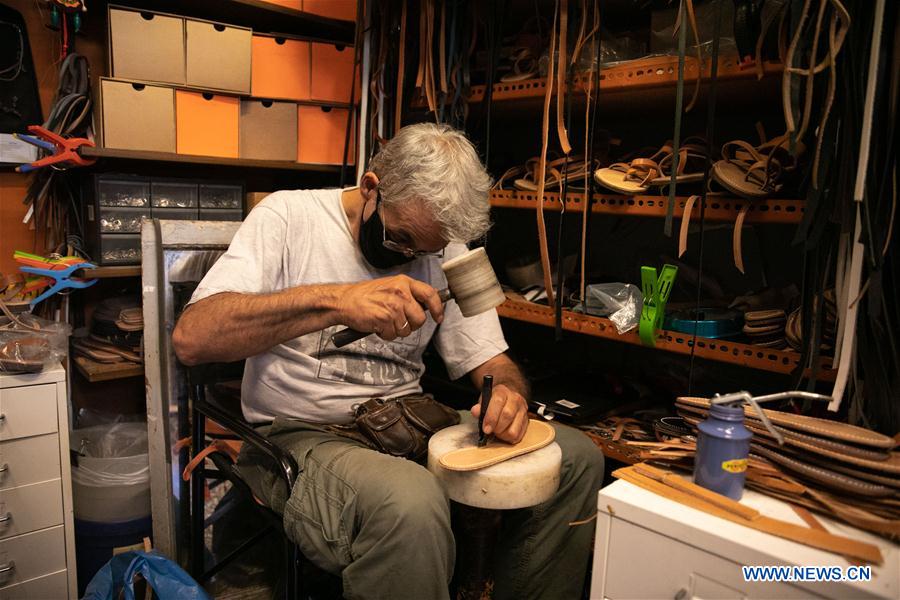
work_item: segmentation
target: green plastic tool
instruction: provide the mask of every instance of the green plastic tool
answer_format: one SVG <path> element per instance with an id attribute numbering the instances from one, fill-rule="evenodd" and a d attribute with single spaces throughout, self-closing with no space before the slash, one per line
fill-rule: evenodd
<path id="1" fill-rule="evenodd" d="M 648 266 L 641 266 L 641 272 L 643 299 L 643 304 L 639 327 L 639 335 L 643 345 L 655 347 L 656 332 L 662 325 L 665 313 L 665 307 L 675 280 L 678 269 L 675 265 L 665 264 L 661 274 L 657 277 L 657 268 Z"/>

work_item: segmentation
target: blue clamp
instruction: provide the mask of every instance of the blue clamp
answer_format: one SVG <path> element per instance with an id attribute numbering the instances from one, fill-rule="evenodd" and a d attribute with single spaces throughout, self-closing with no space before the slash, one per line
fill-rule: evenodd
<path id="1" fill-rule="evenodd" d="M 86 280 L 77 278 L 72 278 L 73 273 L 80 269 L 92 269 L 97 267 L 92 263 L 84 262 L 70 265 L 64 269 L 57 270 L 32 267 L 19 267 L 20 271 L 54 280 L 53 284 L 39 296 L 30 302 L 30 307 L 33 309 L 37 304 L 55 294 L 65 289 L 83 289 L 93 285 L 99 280 L 95 279 Z"/>

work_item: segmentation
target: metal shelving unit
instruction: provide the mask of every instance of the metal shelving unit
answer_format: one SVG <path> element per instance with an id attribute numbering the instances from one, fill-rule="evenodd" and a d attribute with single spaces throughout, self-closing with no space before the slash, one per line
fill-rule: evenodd
<path id="1" fill-rule="evenodd" d="M 697 337 L 696 357 L 782 374 L 790 374 L 797 368 L 800 358 L 800 353 L 787 350 L 776 350 L 735 342 Z M 562 326 L 564 330 L 634 345 L 642 345 L 637 332 L 633 331 L 620 335 L 609 319 L 563 310 Z M 548 327 L 555 327 L 554 310 L 550 307 L 521 300 L 509 299 L 496 310 L 501 317 Z M 654 349 L 689 356 L 693 344 L 692 335 L 660 329 Z M 831 370 L 829 360 L 824 358 L 819 379 L 834 380 L 835 371 Z"/>
<path id="2" fill-rule="evenodd" d="M 734 222 L 741 209 L 749 203 L 749 210 L 744 222 L 758 224 L 798 224 L 803 217 L 806 203 L 802 200 L 788 199 L 766 199 L 750 201 L 731 197 L 720 197 L 709 195 L 707 201 L 705 216 L 709 221 Z M 619 216 L 652 217 L 665 217 L 668 198 L 664 196 L 630 196 L 610 194 L 595 194 L 591 209 L 592 213 Z M 489 196 L 492 207 L 537 210 L 538 198 L 536 193 L 524 191 L 492 190 Z M 585 206 L 585 194 L 568 191 L 566 198 L 566 211 L 582 213 Z M 548 192 L 544 194 L 544 211 L 561 211 L 560 193 Z M 674 214 L 678 218 L 682 218 L 687 197 L 677 196 Z M 692 217 L 699 219 L 700 211 L 700 200 L 694 204 Z"/>

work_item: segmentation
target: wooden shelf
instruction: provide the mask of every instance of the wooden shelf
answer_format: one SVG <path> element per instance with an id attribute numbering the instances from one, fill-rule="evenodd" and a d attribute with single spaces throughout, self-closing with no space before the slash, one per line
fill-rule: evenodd
<path id="1" fill-rule="evenodd" d="M 80 149 L 80 154 L 86 158 L 95 158 L 128 161 L 150 161 L 172 163 L 205 164 L 241 168 L 283 170 L 319 173 L 340 173 L 341 167 L 337 165 L 313 164 L 298 163 L 291 161 L 279 161 L 203 156 L 146 151 L 130 150 L 85 146 Z"/>
<path id="2" fill-rule="evenodd" d="M 115 363 L 99 363 L 91 360 L 83 356 L 75 356 L 73 360 L 79 372 L 91 383 L 140 376 L 144 376 L 144 366 L 141 364 L 137 364 L 129 362 Z"/>
<path id="3" fill-rule="evenodd" d="M 744 222 L 762 224 L 798 224 L 803 217 L 806 203 L 802 200 L 782 199 L 747 200 L 736 198 L 708 196 L 705 216 L 709 221 L 734 222 L 741 208 L 749 202 L 750 207 Z M 620 216 L 665 217 L 668 198 L 664 196 L 629 196 L 609 194 L 595 194 L 591 209 L 593 213 Z M 537 210 L 538 197 L 536 193 L 524 191 L 492 190 L 489 195 L 492 207 Z M 566 199 L 566 212 L 584 212 L 585 194 L 569 192 Z M 560 193 L 549 192 L 544 194 L 544 210 L 561 211 Z M 677 196 L 674 214 L 677 219 L 682 217 L 687 196 Z M 700 202 L 696 201 L 691 218 L 698 221 L 700 213 Z"/>
<path id="4" fill-rule="evenodd" d="M 741 343 L 697 337 L 696 357 L 787 375 L 793 372 L 799 363 L 800 355 L 793 351 L 768 349 Z M 564 330 L 634 345 L 642 345 L 636 329 L 621 335 L 609 319 L 581 314 L 570 311 L 563 311 L 562 326 Z M 554 311 L 550 307 L 520 300 L 508 298 L 506 302 L 497 308 L 498 314 L 502 317 L 549 327 L 555 327 Z M 655 349 L 686 355 L 691 353 L 692 335 L 660 329 L 657 337 Z M 834 380 L 835 372 L 830 367 L 830 361 L 824 359 L 819 379 Z"/>
<path id="5" fill-rule="evenodd" d="M 252 28 L 256 32 L 296 36 L 350 45 L 354 44 L 355 22 L 323 17 L 260 0 L 191 0 L 187 3 L 183 0 L 115 0 L 110 4 L 114 4 L 204 19 Z"/>
<path id="6" fill-rule="evenodd" d="M 673 93 L 678 80 L 678 56 L 660 56 L 630 61 L 602 69 L 600 77 L 601 104 L 605 102 L 604 92 L 622 93 L 639 91 L 644 93 L 656 89 L 670 89 Z M 493 85 L 492 102 L 499 102 L 543 98 L 546 92 L 546 78 L 539 78 L 516 82 L 498 83 Z M 740 64 L 733 58 L 721 58 L 719 62 L 717 77 L 719 82 L 733 82 L 738 81 L 755 82 L 757 76 L 754 68 L 749 68 Z M 698 67 L 695 60 L 687 60 L 685 64 L 685 94 L 689 96 L 698 73 Z M 766 62 L 763 67 L 766 78 L 783 73 L 782 63 Z M 480 102 L 484 97 L 486 85 L 472 86 L 469 102 Z M 575 76 L 572 84 L 580 91 L 590 84 L 586 77 Z M 710 68 L 708 64 L 703 69 L 703 80 L 710 78 Z"/>

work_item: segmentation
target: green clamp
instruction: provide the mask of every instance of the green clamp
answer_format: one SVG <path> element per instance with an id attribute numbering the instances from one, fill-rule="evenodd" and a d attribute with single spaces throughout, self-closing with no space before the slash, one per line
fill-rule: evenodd
<path id="1" fill-rule="evenodd" d="M 641 272 L 643 299 L 643 305 L 640 319 L 639 332 L 640 338 L 643 344 L 651 347 L 655 346 L 656 333 L 662 326 L 665 313 L 665 307 L 671 292 L 678 270 L 675 265 L 665 264 L 661 273 L 657 278 L 657 271 L 656 267 L 642 266 Z"/>

